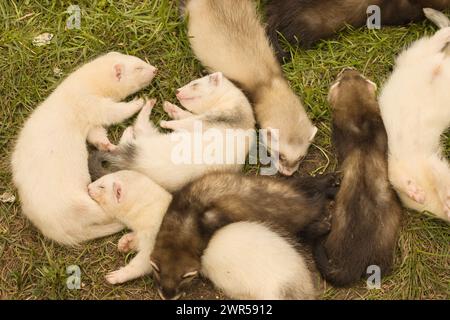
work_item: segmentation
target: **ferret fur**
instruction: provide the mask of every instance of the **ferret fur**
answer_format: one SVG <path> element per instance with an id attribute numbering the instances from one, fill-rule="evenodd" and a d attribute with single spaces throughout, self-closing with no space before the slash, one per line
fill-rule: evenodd
<path id="1" fill-rule="evenodd" d="M 161 296 L 167 298 L 175 298 L 180 296 L 188 282 L 200 269 L 200 259 L 212 236 L 219 229 L 231 223 L 242 221 L 248 221 L 268 223 L 295 237 L 301 235 L 313 237 L 325 234 L 329 231 L 328 215 L 324 214 L 328 198 L 332 198 L 336 189 L 334 176 L 329 175 L 315 178 L 311 177 L 300 177 L 287 180 L 264 176 L 247 176 L 231 173 L 211 173 L 193 182 L 174 194 L 174 198 L 163 220 L 152 255 L 152 263 L 156 272 L 155 279 L 159 284 Z"/>
<path id="2" fill-rule="evenodd" d="M 450 54 L 448 50 L 450 41 L 450 28 L 444 28 L 431 37 L 425 37 L 417 41 L 402 53 L 398 57 L 392 74 L 384 86 L 380 98 L 381 113 L 386 127 L 389 143 L 389 178 L 399 195 L 403 203 L 408 207 L 420 212 L 427 211 L 444 220 L 450 220 L 450 169 L 448 163 L 441 151 L 440 140 L 441 134 L 450 126 L 450 92 L 447 87 L 450 80 Z"/>
<path id="3" fill-rule="evenodd" d="M 103 127 L 120 122 L 136 113 L 144 104 L 142 99 L 126 102 L 118 102 L 129 95 L 148 85 L 154 76 L 156 68 L 135 57 L 112 52 L 98 58 L 84 65 L 67 77 L 44 102 L 37 107 L 26 122 L 19 135 L 12 157 L 13 182 L 18 189 L 23 212 L 44 235 L 62 244 L 75 245 L 83 241 L 105 236 L 120 231 L 124 226 L 116 222 L 97 205 L 88 195 L 87 186 L 91 182 L 88 170 L 88 155 L 86 143 L 87 138 L 94 144 L 109 151 L 112 146 Z"/>
<path id="4" fill-rule="evenodd" d="M 278 169 L 281 174 L 292 175 L 298 168 L 300 161 L 306 154 L 309 146 L 318 129 L 311 123 L 299 98 L 290 87 L 286 79 L 271 47 L 263 26 L 257 14 L 254 1 L 244 0 L 187 0 L 185 8 L 188 18 L 188 31 L 190 43 L 195 54 L 205 67 L 213 71 L 220 71 L 231 80 L 239 85 L 249 96 L 253 104 L 257 122 L 261 128 L 268 130 L 271 137 L 277 140 L 278 146 L 266 143 L 274 154 L 279 153 Z"/>
<path id="5" fill-rule="evenodd" d="M 110 153 L 104 152 L 92 154 L 90 158 L 90 167 L 91 175 L 96 178 L 104 173 L 100 165 L 104 161 L 110 164 L 109 170 L 116 170 L 127 169 L 141 172 L 170 192 L 178 190 L 186 184 L 208 172 L 216 170 L 226 170 L 237 171 L 241 169 L 248 153 L 250 144 L 254 141 L 254 128 L 255 122 L 250 104 L 244 94 L 220 73 L 215 73 L 194 81 L 177 90 L 177 97 L 187 111 L 165 101 L 164 108 L 173 121 L 161 121 L 161 126 L 175 131 L 168 133 L 160 133 L 148 119 L 152 106 L 144 107 L 138 117 L 134 126 L 126 130 L 117 151 Z M 205 162 L 199 163 L 194 162 L 197 150 L 192 148 L 195 144 L 191 140 L 194 130 L 193 125 L 194 121 L 201 121 L 204 130 L 211 129 L 222 134 L 220 140 L 224 145 L 224 155 L 235 153 L 234 161 L 209 164 Z M 187 133 L 190 140 L 193 157 L 191 163 L 177 163 L 173 158 L 174 153 L 183 141 L 183 137 Z M 230 128 L 246 137 L 247 144 L 240 145 L 236 143 L 226 142 L 226 132 Z M 201 141 L 203 152 L 211 142 L 204 139 Z"/>
<path id="6" fill-rule="evenodd" d="M 443 13 L 434 9 L 430 8 L 424 8 L 423 10 L 426 17 L 441 29 L 448 27 L 450 27 L 450 19 Z"/>
<path id="7" fill-rule="evenodd" d="M 343 176 L 339 190 L 336 196 L 331 221 L 331 232 L 315 247 L 315 256 L 317 267 L 327 281 L 336 286 L 347 286 L 359 280 L 367 271 L 367 267 L 371 265 L 379 266 L 383 277 L 390 272 L 399 231 L 402 210 L 398 197 L 388 181 L 387 150 L 387 135 L 379 111 L 379 107 L 376 98 L 376 85 L 362 76 L 358 71 L 347 69 L 340 74 L 337 81 L 330 89 L 329 98 L 333 111 L 333 140 Z"/>
<path id="8" fill-rule="evenodd" d="M 169 193 L 144 175 L 133 171 L 120 171 L 107 175 L 92 183 L 88 187 L 89 194 L 109 216 L 113 217 L 133 231 L 125 235 L 119 240 L 118 249 L 123 252 L 134 250 L 138 252 L 136 256 L 126 266 L 108 274 L 105 279 L 112 284 L 122 283 L 142 276 L 151 272 L 152 269 L 149 258 L 154 246 L 155 239 L 162 221 L 164 215 L 171 201 L 172 197 Z"/>
<path id="9" fill-rule="evenodd" d="M 226 226 L 218 230 L 212 237 L 201 259 L 201 273 L 212 281 L 216 287 L 220 289 L 229 297 L 233 299 L 260 300 L 307 300 L 313 299 L 317 296 L 313 275 L 309 268 L 308 256 L 302 248 L 291 239 L 263 224 L 255 222 L 238 222 Z"/>
<path id="10" fill-rule="evenodd" d="M 329 38 L 347 25 L 358 27 L 365 26 L 368 17 L 367 10 L 369 6 L 376 5 L 381 8 L 381 25 L 401 25 L 425 19 L 422 9 L 428 7 L 440 10 L 450 7 L 450 0 L 325 0 L 269 0 L 266 6 L 267 11 L 268 33 L 280 60 L 289 57 L 280 45 L 278 32 L 282 34 L 285 39 L 293 44 L 298 44 L 308 48 L 318 40 Z"/>

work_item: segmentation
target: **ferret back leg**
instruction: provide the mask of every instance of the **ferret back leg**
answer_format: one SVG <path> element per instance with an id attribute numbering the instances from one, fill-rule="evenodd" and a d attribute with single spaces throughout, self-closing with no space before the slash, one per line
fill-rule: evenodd
<path id="1" fill-rule="evenodd" d="M 132 259 L 128 265 L 110 273 L 106 277 L 106 279 L 109 283 L 114 284 L 123 283 L 127 281 L 135 279 L 144 275 L 149 274 L 152 270 L 149 257 L 153 249 L 154 243 L 149 236 L 139 236 L 139 242 L 138 249 L 139 251 L 136 256 Z"/>
<path id="2" fill-rule="evenodd" d="M 405 194 L 410 198 L 416 202 L 420 204 L 424 204 L 426 199 L 426 194 L 424 190 L 420 187 L 412 177 L 408 177 L 406 174 L 402 173 L 402 174 L 396 177 L 391 181 L 397 190 Z"/>

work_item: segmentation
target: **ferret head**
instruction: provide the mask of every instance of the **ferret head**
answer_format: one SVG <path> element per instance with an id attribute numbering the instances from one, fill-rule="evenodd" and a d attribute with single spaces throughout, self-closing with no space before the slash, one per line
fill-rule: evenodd
<path id="1" fill-rule="evenodd" d="M 266 144 L 268 147 L 273 157 L 278 158 L 276 165 L 278 170 L 282 175 L 289 176 L 293 175 L 298 169 L 301 161 L 307 153 L 307 151 L 317 132 L 317 128 L 310 123 L 308 119 L 303 121 L 308 123 L 298 124 L 306 126 L 302 130 L 303 134 L 292 136 L 293 132 L 297 133 L 298 129 L 291 132 L 288 130 L 276 130 L 273 128 L 267 128 L 268 140 Z M 309 137 L 306 139 L 302 138 L 304 137 Z"/>
<path id="2" fill-rule="evenodd" d="M 157 236 L 154 248 L 150 258 L 151 265 L 154 271 L 153 276 L 158 292 L 162 299 L 169 299 L 173 300 L 181 297 L 190 282 L 198 275 L 200 268 L 200 256 L 198 252 L 198 239 L 192 229 L 193 225 L 191 220 L 181 218 L 170 208 L 164 219 L 159 232 Z"/>
<path id="3" fill-rule="evenodd" d="M 328 99 L 334 111 L 334 115 L 338 117 L 343 116 L 349 119 L 353 115 L 361 115 L 369 111 L 379 112 L 376 96 L 377 85 L 373 82 L 369 80 L 356 70 L 350 68 L 346 68 L 339 74 L 337 79 L 330 89 Z M 367 108 L 363 108 L 360 106 L 367 106 Z"/>
<path id="4" fill-rule="evenodd" d="M 83 68 L 89 73 L 87 78 L 92 88 L 98 88 L 98 94 L 118 100 L 121 100 L 147 86 L 153 79 L 157 72 L 157 68 L 134 56 L 122 54 L 117 52 L 111 52 L 96 59 L 90 63 L 91 67 Z"/>
<path id="5" fill-rule="evenodd" d="M 200 265 L 199 259 L 190 255 L 189 253 L 177 250 L 176 252 L 167 248 L 167 252 L 161 255 L 157 253 L 162 251 L 153 252 L 151 258 L 151 263 L 153 270 L 154 280 L 160 297 L 165 300 L 174 300 L 178 299 L 183 295 L 185 290 L 193 279 L 198 276 Z"/>
<path id="6" fill-rule="evenodd" d="M 176 95 L 182 106 L 193 113 L 200 114 L 209 110 L 227 90 L 229 82 L 228 81 L 221 72 L 217 72 L 195 80 L 176 90 Z"/>
<path id="7" fill-rule="evenodd" d="M 252 97 L 254 104 L 260 104 L 259 120 L 261 127 L 267 130 L 267 137 L 264 133 L 261 138 L 268 138 L 265 143 L 271 154 L 272 158 L 276 160 L 276 167 L 281 174 L 289 176 L 296 172 L 301 161 L 307 153 L 309 147 L 317 132 L 317 128 L 312 123 L 303 110 L 302 104 L 299 98 L 292 90 L 287 82 L 281 77 L 275 77 L 268 85 L 270 90 L 263 87 L 257 89 L 257 94 Z"/>
<path id="8" fill-rule="evenodd" d="M 88 185 L 88 192 L 91 198 L 95 201 L 107 212 L 114 213 L 120 210 L 127 210 L 132 204 L 137 202 L 141 195 L 140 193 L 146 188 L 146 180 L 148 178 L 139 173 L 125 170 L 124 171 L 120 171 L 110 174 L 104 176 Z M 131 189 L 130 186 L 134 186 Z"/>

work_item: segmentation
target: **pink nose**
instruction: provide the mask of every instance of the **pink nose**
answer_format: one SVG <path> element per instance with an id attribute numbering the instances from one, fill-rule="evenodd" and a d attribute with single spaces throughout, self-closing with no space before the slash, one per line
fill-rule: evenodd
<path id="1" fill-rule="evenodd" d="M 181 92 L 180 91 L 179 89 L 176 89 L 175 92 L 177 95 Z"/>
<path id="2" fill-rule="evenodd" d="M 153 70 L 153 74 L 156 75 L 158 72 L 158 68 L 155 67 Z"/>

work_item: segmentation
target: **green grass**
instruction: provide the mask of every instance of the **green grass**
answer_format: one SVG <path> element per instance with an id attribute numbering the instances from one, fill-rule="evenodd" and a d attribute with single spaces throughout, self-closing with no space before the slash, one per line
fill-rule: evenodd
<path id="1" fill-rule="evenodd" d="M 9 160 L 15 137 L 26 118 L 49 94 L 71 70 L 94 57 L 111 50 L 119 51 L 146 58 L 161 71 L 151 85 L 140 93 L 158 98 L 159 102 L 154 118 L 156 123 L 164 116 L 161 106 L 162 99 L 175 100 L 174 89 L 202 74 L 203 70 L 190 50 L 183 23 L 178 19 L 176 1 L 165 0 L 77 1 L 82 10 L 81 30 L 65 30 L 66 10 L 71 1 L 41 0 L 20 1 L 7 0 L 0 3 L 0 192 L 15 192 L 11 179 Z M 119 235 L 91 242 L 78 248 L 64 248 L 46 239 L 21 215 L 18 200 L 11 204 L 0 203 L 0 299 L 157 299 L 151 278 L 147 277 L 119 286 L 108 285 L 102 276 L 125 263 L 131 258 L 117 252 L 116 245 Z M 406 45 L 418 38 L 435 30 L 430 23 L 424 22 L 413 25 L 372 31 L 365 29 L 345 30 L 332 40 L 322 42 L 310 50 L 291 50 L 293 60 L 283 67 L 292 86 L 303 99 L 309 114 L 320 130 L 314 145 L 300 170 L 311 173 L 335 170 L 336 164 L 330 141 L 330 109 L 326 101 L 329 85 L 344 66 L 356 67 L 381 86 L 393 66 L 394 56 Z M 352 288 L 339 290 L 327 287 L 323 297 L 329 299 L 450 299 L 450 278 L 449 225 L 425 215 L 405 212 L 401 235 L 398 243 L 394 273 L 383 282 L 382 290 L 367 290 L 363 282 Z M 68 265 L 80 265 L 82 274 L 82 290 L 67 290 L 65 283 L 67 276 L 64 271 Z M 210 284 L 198 280 L 187 298 L 213 298 L 224 297 L 213 290 Z M 50 45 L 34 48 L 31 39 L 44 32 L 52 32 L 55 36 Z M 124 124 L 111 130 L 112 137 L 116 140 Z M 53 70 L 56 66 L 62 70 L 63 76 L 54 75 Z M 450 150 L 450 140 L 445 136 L 446 151 Z"/>

